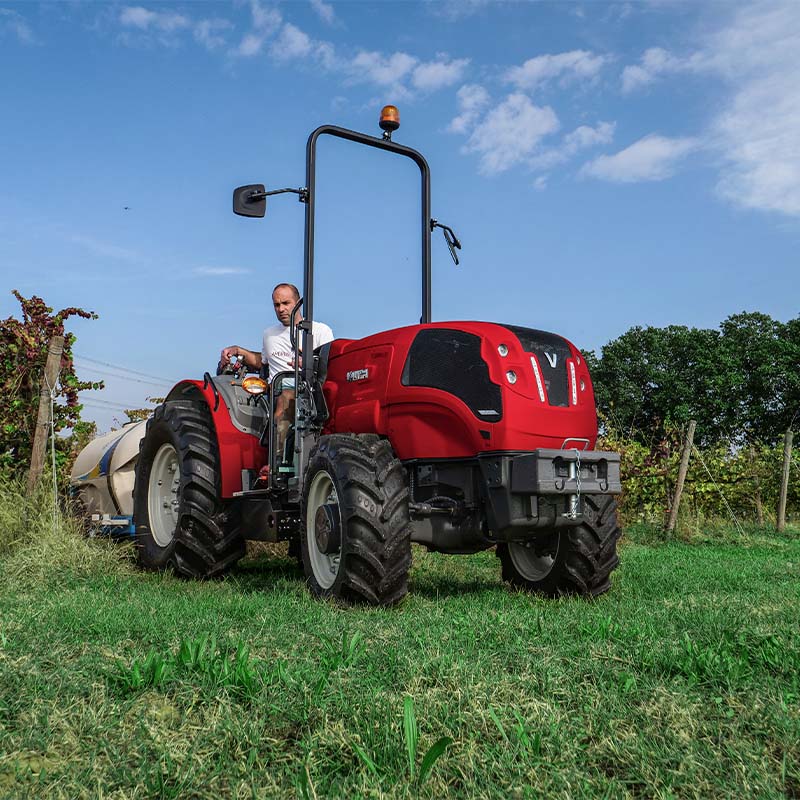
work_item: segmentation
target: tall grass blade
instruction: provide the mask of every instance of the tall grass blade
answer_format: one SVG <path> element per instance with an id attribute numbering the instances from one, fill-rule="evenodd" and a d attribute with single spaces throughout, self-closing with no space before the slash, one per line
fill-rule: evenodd
<path id="1" fill-rule="evenodd" d="M 436 762 L 446 749 L 453 741 L 453 739 L 445 736 L 437 740 L 428 750 L 422 760 L 419 773 L 418 783 L 421 785 L 424 781 Z"/>
<path id="2" fill-rule="evenodd" d="M 503 725 L 493 708 L 489 706 L 488 711 L 490 717 L 498 729 L 505 742 L 509 743 L 509 738 Z"/>
<path id="3" fill-rule="evenodd" d="M 375 777 L 378 777 L 378 772 L 377 767 L 373 760 L 369 757 L 364 749 L 358 744 L 354 742 L 353 747 L 356 753 Z"/>
<path id="4" fill-rule="evenodd" d="M 403 723 L 409 766 L 410 777 L 414 779 L 416 757 L 418 738 L 418 727 L 416 719 L 413 698 L 407 695 L 404 699 L 404 712 Z"/>
<path id="5" fill-rule="evenodd" d="M 342 661 L 345 666 L 352 664 L 360 655 L 364 648 L 364 637 L 362 631 L 356 631 L 348 641 L 345 634 L 343 640 L 343 656 Z"/>

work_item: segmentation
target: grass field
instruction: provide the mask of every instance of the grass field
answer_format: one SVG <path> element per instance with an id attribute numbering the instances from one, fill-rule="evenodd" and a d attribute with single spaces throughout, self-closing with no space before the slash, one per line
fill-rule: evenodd
<path id="1" fill-rule="evenodd" d="M 449 558 L 416 550 L 408 600 L 395 610 L 344 609 L 312 601 L 293 562 L 281 554 L 244 561 L 228 579 L 200 584 L 135 571 L 123 549 L 50 530 L 43 516 L 33 538 L 0 551 L 0 797 L 29 798 L 516 797 L 800 797 L 800 536 L 750 535 L 734 543 L 655 543 L 624 541 L 612 591 L 594 603 L 575 599 L 547 601 L 506 590 L 494 554 Z M 21 522 L 5 514 L 0 530 L 18 530 Z"/>

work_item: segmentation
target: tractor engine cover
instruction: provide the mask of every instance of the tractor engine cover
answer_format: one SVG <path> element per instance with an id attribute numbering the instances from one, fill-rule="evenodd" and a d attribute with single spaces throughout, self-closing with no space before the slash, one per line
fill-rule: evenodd
<path id="1" fill-rule="evenodd" d="M 324 393 L 330 414 L 324 432 L 376 433 L 388 438 L 401 461 L 468 458 L 492 452 L 531 452 L 541 448 L 592 450 L 597 436 L 597 421 L 592 386 L 585 360 L 575 346 L 558 335 L 523 327 L 482 322 L 444 322 L 399 328 L 357 340 L 335 340 L 330 347 Z"/>

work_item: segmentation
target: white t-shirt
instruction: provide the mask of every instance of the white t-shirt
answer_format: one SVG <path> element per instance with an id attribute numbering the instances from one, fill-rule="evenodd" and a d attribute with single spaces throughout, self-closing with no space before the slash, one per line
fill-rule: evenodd
<path id="1" fill-rule="evenodd" d="M 293 357 L 289 327 L 279 323 L 264 330 L 261 358 L 263 364 L 268 364 L 270 381 L 278 372 L 295 369 L 292 363 Z M 313 345 L 314 349 L 333 340 L 334 336 L 330 327 L 323 323 L 314 321 L 312 325 Z"/>

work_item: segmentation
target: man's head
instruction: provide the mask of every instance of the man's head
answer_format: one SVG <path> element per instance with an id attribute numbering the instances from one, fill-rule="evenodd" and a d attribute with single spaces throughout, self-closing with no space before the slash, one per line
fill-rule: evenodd
<path id="1" fill-rule="evenodd" d="M 300 297 L 299 291 L 296 286 L 288 283 L 280 283 L 274 289 L 272 293 L 272 298 L 273 304 L 277 318 L 284 326 L 288 327 L 290 323 L 291 311 L 296 304 Z"/>

